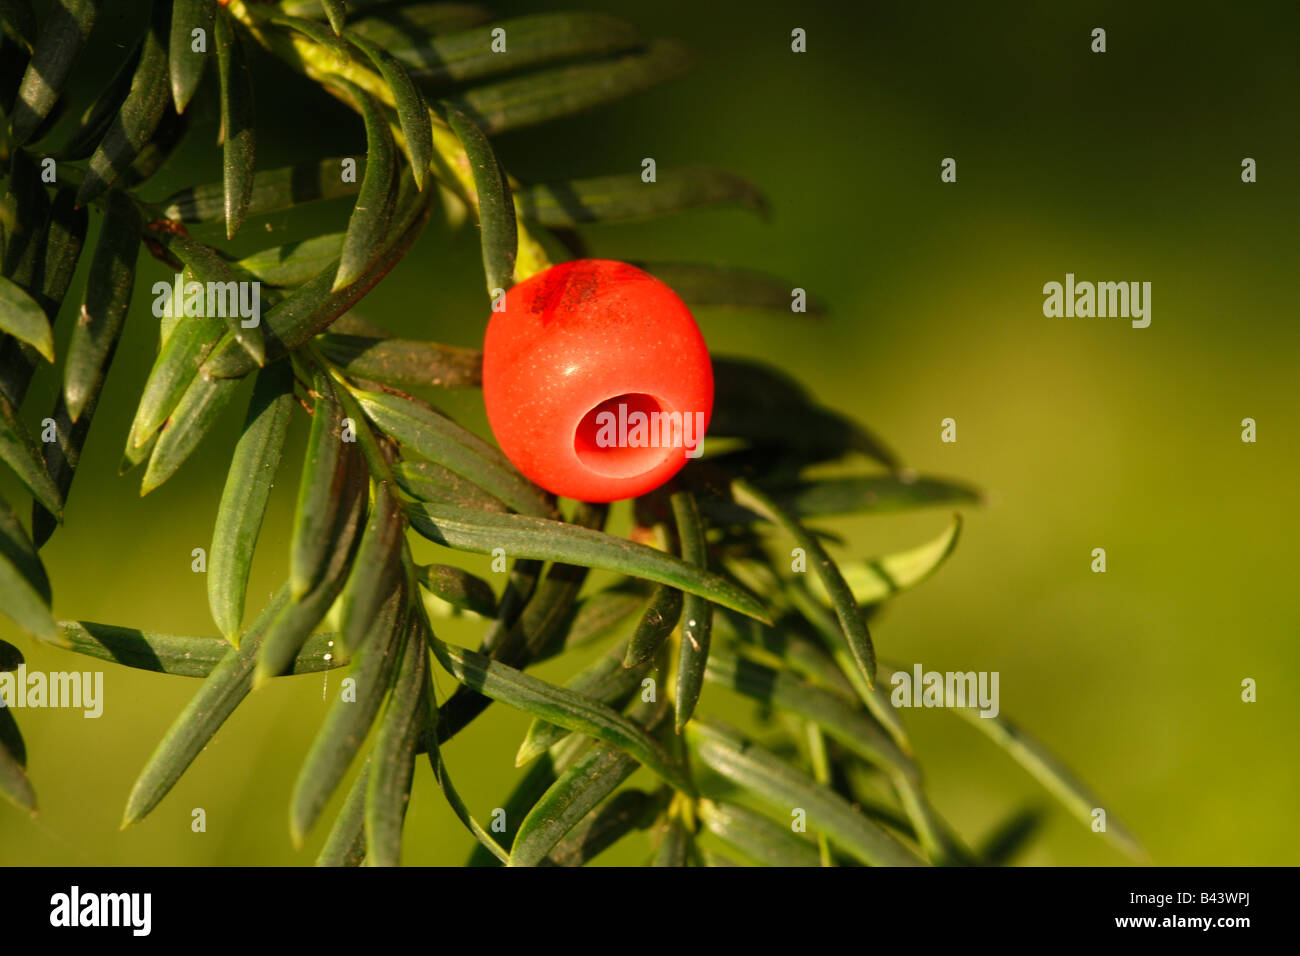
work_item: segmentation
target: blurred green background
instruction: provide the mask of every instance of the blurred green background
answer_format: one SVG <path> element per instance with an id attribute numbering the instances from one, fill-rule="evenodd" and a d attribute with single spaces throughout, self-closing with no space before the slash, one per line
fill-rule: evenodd
<path id="1" fill-rule="evenodd" d="M 691 45 L 699 61 L 687 77 L 595 113 L 498 139 L 504 165 L 524 181 L 576 177 L 697 163 L 723 165 L 753 178 L 772 200 L 770 223 L 735 209 L 586 230 L 592 254 L 609 258 L 725 262 L 780 274 L 831 306 L 826 318 L 703 311 L 698 317 L 713 351 L 780 363 L 831 405 L 874 427 L 918 471 L 970 479 L 990 492 L 946 568 L 875 621 L 881 655 L 943 670 L 999 670 L 1002 710 L 1059 751 L 1163 864 L 1296 864 L 1300 791 L 1295 499 L 1300 330 L 1296 317 L 1300 144 L 1295 117 L 1300 9 L 1282 2 L 1226 11 L 1216 5 L 1056 4 L 764 4 L 662 0 L 653 4 L 585 3 Z M 69 710 L 18 711 L 42 812 L 34 820 L 0 803 L 0 864 L 308 864 L 325 829 L 300 853 L 289 846 L 286 807 L 296 771 L 341 674 L 281 680 L 249 698 L 163 804 L 140 826 L 117 831 L 132 780 L 197 684 L 107 666 L 105 716 L 92 722 Z M 165 270 L 145 257 L 130 318 L 60 531 L 44 550 L 58 615 L 196 635 L 211 632 L 202 575 L 190 572 L 191 548 L 205 547 L 244 402 L 240 397 L 182 473 L 143 501 L 137 473 L 116 477 L 123 441 L 157 341 L 148 288 Z M 906 713 L 937 806 L 974 842 L 1021 806 L 1048 806 L 1047 823 L 1026 864 L 1111 864 L 1123 860 L 1097 836 L 1055 807 L 1018 766 L 967 726 L 940 711 Z M 477 346 L 487 314 L 475 231 L 432 225 L 409 257 L 356 311 L 407 335 Z M 259 58 L 260 166 L 363 149 L 359 119 L 317 98 L 303 105 L 310 88 Z M 480 819 L 488 818 L 516 777 L 512 757 L 528 719 L 498 705 L 446 749 L 454 780 Z M 1041 286 L 1069 272 L 1081 279 L 1152 282 L 1152 325 L 1139 331 L 1120 319 L 1044 319 Z M 406 862 L 461 864 L 472 846 L 421 764 L 407 827 Z M 937 511 L 833 524 L 864 557 L 930 539 L 948 518 Z M 219 177 L 215 96 L 209 79 L 193 137 L 147 194 Z M 255 568 L 250 606 L 284 578 L 293 480 L 279 483 Z M 247 224 L 236 248 L 259 248 L 346 223 L 348 201 Z M 110 5 L 76 83 L 94 91 L 140 16 L 131 4 Z M 35 646 L 0 620 L 0 635 L 21 645 L 33 670 L 90 668 L 89 660 Z M 23 411 L 35 422 L 52 406 L 58 379 L 44 368 Z M 484 422 L 474 393 L 446 403 L 475 426 Z M 299 421 L 282 472 L 295 480 L 305 431 Z M 446 636 L 476 642 L 479 624 L 458 620 Z M 494 4 L 505 15 L 577 3 Z M 1109 572 L 1089 572 L 1092 548 L 1107 548 Z M 1094 26 L 1108 30 L 1108 53 L 1088 51 Z M 790 53 L 790 30 L 807 29 L 808 53 Z M 958 183 L 939 182 L 942 158 L 957 159 Z M 1240 161 L 1258 160 L 1259 183 L 1241 183 Z M 1240 421 L 1256 418 L 1259 443 L 1240 442 Z M 940 443 L 940 420 L 956 419 L 958 443 Z M 1258 703 L 1240 702 L 1242 678 L 1257 679 Z M 207 833 L 190 832 L 192 808 L 207 810 Z M 644 842 L 608 859 L 637 862 Z M 573 665 L 564 661 L 539 673 L 563 677 Z M 0 491 L 21 498 L 8 474 Z"/>

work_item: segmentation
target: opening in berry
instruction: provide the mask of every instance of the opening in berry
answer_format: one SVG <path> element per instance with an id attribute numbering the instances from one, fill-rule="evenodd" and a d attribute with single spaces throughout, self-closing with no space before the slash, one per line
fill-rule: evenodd
<path id="1" fill-rule="evenodd" d="M 600 403 L 585 414 L 575 431 L 574 446 L 578 458 L 591 470 L 606 477 L 629 478 L 643 474 L 661 465 L 674 453 L 670 410 L 654 396 L 642 393 L 628 393 L 615 396 Z"/>

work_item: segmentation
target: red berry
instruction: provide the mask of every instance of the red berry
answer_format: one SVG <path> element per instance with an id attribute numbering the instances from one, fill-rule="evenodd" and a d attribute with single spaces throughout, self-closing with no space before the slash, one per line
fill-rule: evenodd
<path id="1" fill-rule="evenodd" d="M 714 401 L 712 368 L 705 342 L 688 308 L 667 285 L 633 266 L 608 260 L 579 260 L 552 267 L 511 288 L 489 322 L 484 343 L 483 392 L 489 423 L 503 451 L 528 478 L 557 495 L 588 501 L 611 501 L 641 495 L 663 484 L 699 453 Z"/>

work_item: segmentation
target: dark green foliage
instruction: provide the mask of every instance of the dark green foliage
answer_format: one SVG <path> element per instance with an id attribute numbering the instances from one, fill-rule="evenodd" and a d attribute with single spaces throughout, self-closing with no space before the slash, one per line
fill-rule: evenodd
<path id="1" fill-rule="evenodd" d="M 476 845 L 472 864 L 580 866 L 618 842 L 642 840 L 641 858 L 658 866 L 725 865 L 729 856 L 769 865 L 1000 863 L 1021 847 L 1038 817 L 1013 816 L 972 854 L 935 811 L 899 715 L 889 704 L 866 619 L 875 607 L 933 574 L 957 545 L 960 519 L 920 547 L 867 560 L 844 558 L 820 518 L 979 504 L 977 490 L 942 478 L 913 476 L 871 431 L 819 403 L 777 368 L 718 356 L 712 436 L 735 440 L 730 450 L 690 464 L 670 486 L 635 502 L 633 534 L 615 534 L 608 507 L 565 504 L 531 482 L 490 442 L 445 415 L 428 396 L 481 384 L 481 354 L 440 342 L 402 339 L 346 313 L 404 258 L 427 224 L 437 195 L 464 204 L 478 222 L 488 296 L 546 268 L 559 231 L 731 203 L 765 214 L 764 195 L 742 176 L 698 165 L 660 170 L 653 186 L 633 171 L 545 184 L 517 184 L 499 164 L 490 136 L 592 109 L 682 73 L 690 58 L 676 42 L 642 38 L 630 22 L 600 14 L 548 13 L 509 19 L 498 51 L 489 13 L 466 3 L 160 0 L 88 103 L 65 104 L 61 94 L 101 4 L 71 0 L 36 7 L 23 1 L 0 3 L 0 172 L 0 457 L 33 497 L 32 530 L 0 499 L 0 613 L 35 639 L 101 661 L 200 681 L 198 692 L 165 734 L 126 802 L 127 825 L 155 809 L 247 694 L 269 679 L 347 667 L 352 697 L 333 701 L 305 758 L 290 803 L 291 838 L 300 846 L 359 763 L 318 863 L 396 865 L 419 755 Z M 111 383 L 138 399 L 125 445 L 124 468 L 144 463 L 143 493 L 175 475 L 250 375 L 256 377 L 215 518 L 206 585 L 217 637 L 175 635 L 52 617 L 52 589 L 38 552 L 57 524 L 125 323 L 153 321 L 131 298 L 141 247 L 209 290 L 260 281 L 262 311 L 252 324 L 232 312 L 164 316 L 148 380 Z M 365 156 L 305 156 L 287 168 L 257 170 L 251 56 L 300 75 L 359 114 Z M 533 717 L 519 749 L 520 783 L 504 802 L 505 828 L 485 828 L 457 792 L 440 747 L 496 702 Z M 645 264 L 694 306 L 790 312 L 790 283 L 734 265 Z M 206 81 L 221 113 L 222 181 L 192 183 L 157 204 L 137 194 L 185 135 Z M 244 627 L 248 583 L 274 481 L 298 476 L 287 581 Z M 352 200 L 323 234 L 251 252 L 200 239 L 221 222 L 227 242 L 247 220 L 342 196 Z M 1078 816 L 1099 804 L 1039 742 L 1003 718 L 973 721 Z M 23 738 L 7 709 L 0 709 L 0 795 L 34 812 Z M 62 382 L 51 435 L 32 435 L 23 405 L 33 374 Z M 448 644 L 436 634 L 432 609 L 484 619 L 477 650 Z M 742 733 L 708 717 L 717 693 L 751 701 L 761 718 Z M 558 683 L 529 674 L 528 667 L 606 642 Z M 457 566 L 455 551 L 490 555 L 504 587 Z M 293 419 L 308 419 L 304 459 L 281 463 Z M 416 564 L 410 531 L 448 549 L 441 563 Z M 21 651 L 0 640 L 0 672 L 21 666 Z M 46 185 L 37 165 L 48 153 L 59 161 L 58 185 Z M 1108 835 L 1131 853 L 1137 846 L 1111 814 Z M 891 787 L 884 797 L 857 791 L 863 774 Z M 59 315 L 71 329 L 63 355 L 54 350 Z M 459 686 L 438 701 L 438 667 Z M 84 288 L 69 287 L 90 246 Z M 791 830 L 791 813 L 806 814 L 810 834 Z M 834 461 L 834 479 L 808 470 Z M 480 317 L 445 316 L 448 327 Z"/>

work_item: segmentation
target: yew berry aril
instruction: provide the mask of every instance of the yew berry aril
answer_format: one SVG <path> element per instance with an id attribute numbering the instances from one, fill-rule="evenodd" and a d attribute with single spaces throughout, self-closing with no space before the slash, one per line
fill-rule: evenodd
<path id="1" fill-rule="evenodd" d="M 557 495 L 596 503 L 639 496 L 665 483 L 698 453 L 711 415 L 714 392 L 712 366 L 703 337 L 686 304 L 662 281 L 624 262 L 587 259 L 556 265 L 509 289 L 491 316 L 484 341 L 482 386 L 489 423 L 503 452 L 530 480 Z"/>

